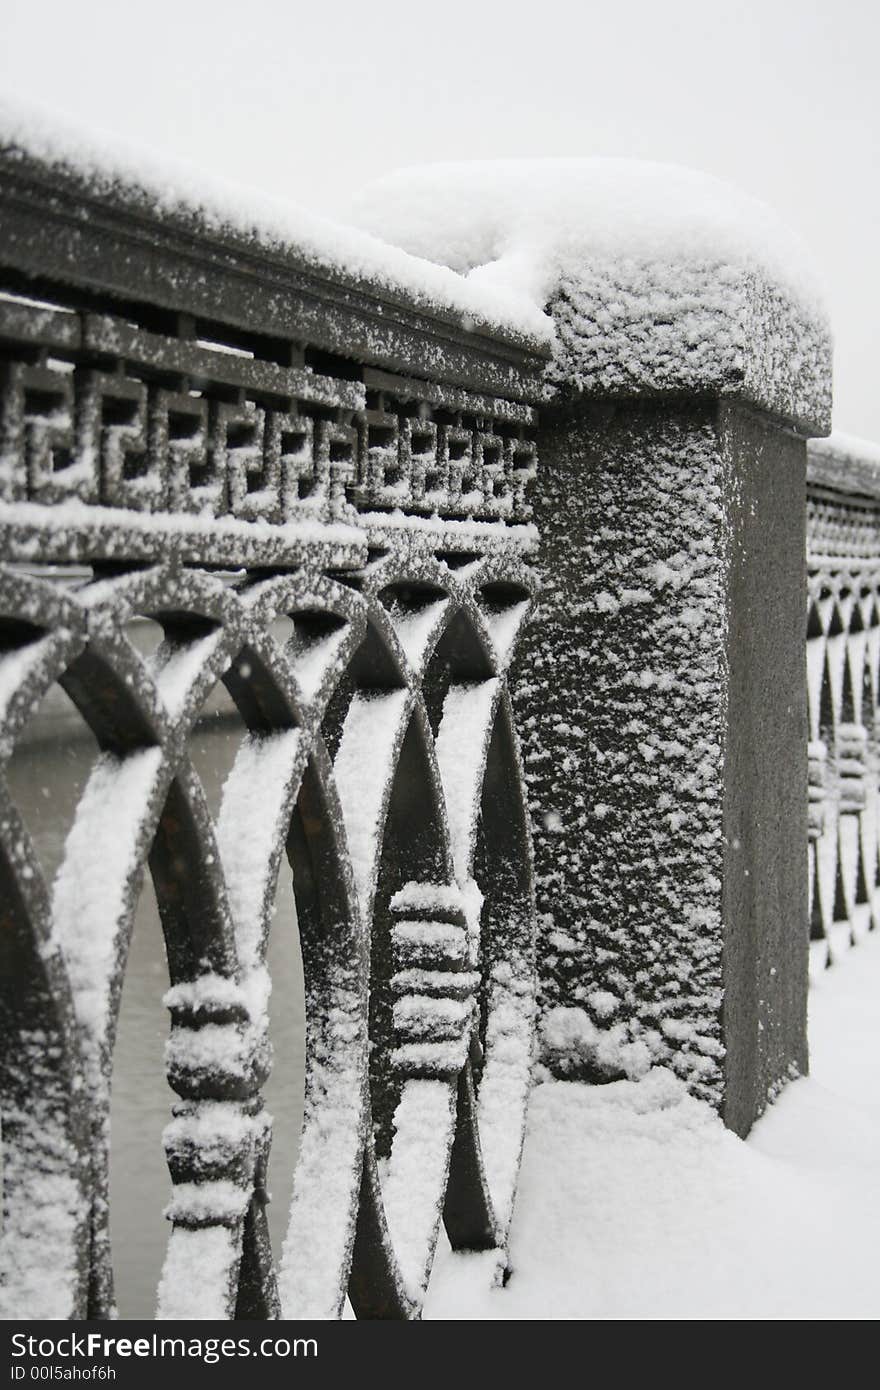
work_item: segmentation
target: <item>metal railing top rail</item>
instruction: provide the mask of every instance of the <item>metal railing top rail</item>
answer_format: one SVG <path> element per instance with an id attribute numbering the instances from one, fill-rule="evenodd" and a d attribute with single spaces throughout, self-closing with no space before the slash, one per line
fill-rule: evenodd
<path id="1" fill-rule="evenodd" d="M 285 366 L 324 354 L 524 401 L 540 400 L 549 347 L 512 325 L 492 324 L 467 310 L 468 286 L 462 278 L 461 309 L 395 282 L 334 264 L 331 255 L 323 265 L 316 254 L 242 223 L 237 227 L 192 204 L 163 205 L 145 187 L 34 154 L 0 138 L 0 242 L 4 270 L 20 274 L 33 295 L 59 283 L 81 290 L 84 306 L 101 294 L 116 299 L 122 313 L 149 327 L 166 314 L 190 316 L 197 336 L 213 337 L 217 324 L 238 331 L 241 340 L 227 344 Z M 429 283 L 432 272 L 456 280 L 451 272 L 425 264 Z M 389 248 L 390 256 L 417 261 Z"/>
<path id="2" fill-rule="evenodd" d="M 811 440 L 808 445 L 807 482 L 811 492 L 823 489 L 852 496 L 880 500 L 880 446 L 869 441 L 835 431 L 829 438 Z"/>

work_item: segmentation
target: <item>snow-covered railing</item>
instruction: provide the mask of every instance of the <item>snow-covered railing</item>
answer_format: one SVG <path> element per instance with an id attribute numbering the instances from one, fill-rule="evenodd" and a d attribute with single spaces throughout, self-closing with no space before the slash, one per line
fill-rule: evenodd
<path id="1" fill-rule="evenodd" d="M 552 397 L 542 409 L 535 514 L 541 535 L 542 590 L 526 650 L 518 699 L 535 839 L 542 1060 L 556 1075 L 602 1081 L 666 1065 L 742 1134 L 786 1080 L 807 1067 L 806 705 L 803 633 L 806 439 L 830 429 L 831 353 L 827 319 L 807 255 L 767 209 L 714 180 L 678 168 L 601 160 L 558 160 L 406 171 L 379 181 L 359 202 L 361 223 L 409 250 L 468 273 L 481 288 L 529 291 L 553 316 Z"/>
<path id="2" fill-rule="evenodd" d="M 0 1013 L 6 1299 L 28 1316 L 108 1316 L 114 1305 L 107 1170 L 114 1045 L 134 916 L 149 868 L 168 951 L 168 1079 L 178 1099 L 163 1138 L 174 1192 L 158 1308 L 162 1317 L 339 1316 L 347 1293 L 358 1316 L 419 1316 L 442 1220 L 453 1248 L 481 1250 L 501 1283 L 537 1036 L 538 1071 L 599 1082 L 665 1064 L 743 1133 L 786 1079 L 807 1067 L 807 712 L 803 647 L 806 438 L 829 429 L 831 352 L 823 313 L 791 242 L 751 203 L 684 171 L 592 161 L 444 169 L 384 181 L 358 205 L 359 233 L 172 183 L 144 168 L 136 185 L 110 162 L 32 138 L 0 149 L 0 759 Z M 267 1173 L 284 1165 L 266 1108 L 268 951 L 278 885 L 292 876 L 305 979 L 306 1097 L 287 1237 L 273 1253 L 266 1219 Z M 54 697 L 67 698 L 96 747 L 92 762 L 67 788 L 32 785 L 39 739 L 65 740 Z M 244 732 L 215 800 L 195 735 L 221 686 Z M 51 870 L 33 820 L 42 799 L 69 803 L 69 826 Z M 525 628 L 539 560 L 539 620 Z"/>
<path id="3" fill-rule="evenodd" d="M 827 965 L 878 924 L 880 904 L 878 788 L 880 784 L 880 702 L 880 450 L 865 441 L 837 434 L 812 444 L 809 452 L 807 519 L 808 588 L 807 670 L 810 729 L 809 760 L 809 833 L 811 936 L 816 965 Z"/>
<path id="4" fill-rule="evenodd" d="M 534 930 L 531 847 L 506 673 L 533 594 L 528 501 L 546 349 L 513 324 L 477 318 L 486 299 L 456 276 L 354 233 L 284 231 L 267 215 L 253 228 L 232 208 L 189 210 L 165 190 L 12 146 L 0 153 L 0 635 L 0 902 L 0 1105 L 3 1145 L 3 1259 L 9 1312 L 28 1317 L 107 1317 L 114 1308 L 108 1193 L 109 1120 L 115 1033 L 133 918 L 148 869 L 158 898 L 169 967 L 167 1077 L 178 1098 L 163 1139 L 173 1184 L 170 1242 L 158 1293 L 160 1317 L 339 1316 L 347 1290 L 358 1316 L 418 1317 L 442 1217 L 454 1248 L 494 1249 L 502 1275 L 532 1066 Z M 280 1170 L 260 1089 L 269 1071 L 266 953 L 278 877 L 292 874 L 305 978 L 307 1095 L 287 1240 L 272 1252 L 265 1212 L 267 1163 Z M 61 688 L 98 744 L 53 875 L 47 874 L 10 770 L 42 707 Z M 222 681 L 246 729 L 214 815 L 190 742 L 201 710 Z"/>

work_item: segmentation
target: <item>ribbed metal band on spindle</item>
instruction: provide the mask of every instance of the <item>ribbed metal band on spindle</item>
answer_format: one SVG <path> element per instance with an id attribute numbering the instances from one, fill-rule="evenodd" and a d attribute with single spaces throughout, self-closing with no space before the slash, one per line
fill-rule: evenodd
<path id="1" fill-rule="evenodd" d="M 842 814 L 858 814 L 864 810 L 866 802 L 866 784 L 868 737 L 866 729 L 860 724 L 846 723 L 839 725 L 836 736 L 836 761 L 840 784 L 840 810 Z"/>
<path id="2" fill-rule="evenodd" d="M 395 971 L 391 984 L 397 998 L 393 1008 L 393 1023 L 398 1043 L 391 1056 L 395 1070 L 411 1077 L 454 1077 L 465 1064 L 474 1015 L 475 992 L 478 984 L 464 907 L 454 906 L 451 900 L 458 890 L 427 885 L 423 895 L 411 891 L 398 894 L 392 903 L 392 911 L 401 918 L 392 927 L 392 943 Z"/>
<path id="3" fill-rule="evenodd" d="M 821 739 L 808 743 L 808 835 L 810 842 L 819 839 L 824 832 L 826 823 L 828 752 L 826 744 Z"/>

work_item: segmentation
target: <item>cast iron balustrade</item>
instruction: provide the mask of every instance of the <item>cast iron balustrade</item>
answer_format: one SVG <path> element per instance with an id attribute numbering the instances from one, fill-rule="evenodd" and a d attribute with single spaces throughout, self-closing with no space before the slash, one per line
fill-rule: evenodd
<path id="1" fill-rule="evenodd" d="M 177 1097 L 164 1139 L 173 1188 L 160 1317 L 340 1316 L 347 1290 L 358 1316 L 418 1317 L 442 1218 L 454 1248 L 496 1249 L 502 1277 L 530 1081 L 535 981 L 531 843 L 506 674 L 533 594 L 526 487 L 535 472 L 535 425 L 544 361 L 538 349 L 364 282 L 316 269 L 293 251 L 214 229 L 183 213 L 159 216 L 136 189 L 104 188 L 10 150 L 0 159 L 0 529 L 4 562 L 0 590 L 0 753 L 7 762 L 50 687 L 60 683 L 99 744 L 53 882 L 45 878 L 23 814 L 0 779 L 0 1006 L 6 1295 L 12 1315 L 105 1318 L 115 1308 L 108 1208 L 109 1111 L 116 1025 L 134 911 L 145 873 L 152 874 L 170 971 L 167 1077 Z M 292 874 L 305 976 L 307 1100 L 284 1251 L 271 1251 L 264 1208 L 272 1129 L 260 1093 L 272 1063 L 266 1035 L 266 950 L 277 876 Z M 223 682 L 247 729 L 213 818 L 187 738 L 216 683 Z M 148 654 L 131 637 L 139 619 L 161 625 L 162 642 Z"/>

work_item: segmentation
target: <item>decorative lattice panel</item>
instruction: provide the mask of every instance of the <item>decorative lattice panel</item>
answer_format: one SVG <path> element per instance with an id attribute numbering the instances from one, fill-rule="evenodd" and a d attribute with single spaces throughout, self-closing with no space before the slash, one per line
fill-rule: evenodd
<path id="1" fill-rule="evenodd" d="M 529 573 L 505 559 L 469 558 L 457 568 L 425 552 L 381 553 L 341 582 L 315 570 L 268 577 L 162 565 L 68 582 L 9 569 L 2 576 L 3 755 L 8 758 L 51 684 L 62 684 L 101 748 L 79 802 L 54 883 L 45 882 L 25 824 L 7 790 L 0 791 L 6 989 L 3 1097 L 6 1259 L 24 1306 L 53 1316 L 105 1311 L 113 1304 L 107 1196 L 107 1124 L 115 1027 L 134 908 L 143 874 L 152 873 L 167 949 L 171 1030 L 166 1053 L 169 1083 L 180 1098 L 164 1136 L 173 1188 L 171 1239 L 161 1287 L 160 1312 L 175 1316 L 334 1315 L 347 1289 L 361 1315 L 414 1316 L 425 1292 L 441 1215 L 454 1246 L 505 1249 L 529 1079 L 534 962 L 529 842 L 505 675 L 513 641 L 529 602 Z M 263 1178 L 271 1135 L 259 1092 L 268 1070 L 265 951 L 277 874 L 292 874 L 306 980 L 307 1040 L 306 1112 L 287 1241 L 272 1259 L 263 1210 Z M 214 821 L 188 750 L 188 735 L 216 682 L 223 681 L 247 726 Z M 165 638 L 153 655 L 140 655 L 128 634 L 138 616 L 160 623 Z M 270 631 L 281 615 L 293 625 L 283 644 Z"/>
<path id="2" fill-rule="evenodd" d="M 160 1317 L 341 1316 L 347 1292 L 358 1316 L 420 1316 L 442 1222 L 452 1247 L 493 1251 L 502 1278 L 530 1077 L 534 968 L 531 846 L 506 672 L 531 600 L 527 487 L 533 475 L 541 361 L 532 350 L 338 275 L 322 275 L 296 254 L 148 204 L 145 196 L 0 151 L 0 924 L 0 1117 L 3 1128 L 3 1265 L 9 1314 L 63 1318 L 114 1314 L 109 1168 L 115 1051 L 134 918 L 148 877 L 156 897 L 169 979 L 155 982 L 171 1015 L 164 1069 L 175 1098 L 164 1131 L 171 1231 L 156 1300 Z M 304 977 L 306 1099 L 298 1155 L 272 1151 L 272 1123 L 261 1094 L 273 1064 L 266 1016 L 275 893 L 292 882 Z M 196 755 L 197 735 L 223 686 L 243 732 L 218 797 Z M 40 739 L 63 760 L 68 727 L 43 717 L 54 698 L 69 703 L 94 752 L 65 784 Z M 287 1238 L 272 1251 L 267 1215 L 267 1162 L 295 1166 Z M 32 792 L 71 810 L 52 865 L 32 824 Z"/>
<path id="3" fill-rule="evenodd" d="M 343 380 L 310 367 L 305 350 L 292 343 L 264 342 L 228 327 L 201 326 L 189 316 L 167 315 L 167 331 L 160 333 L 110 314 L 77 311 L 61 288 L 44 302 L 15 293 L 0 297 L 0 339 L 10 356 L 0 366 L 0 500 L 49 504 L 74 501 L 131 511 L 277 523 L 312 520 L 324 523 L 359 511 L 523 522 L 529 515 L 524 490 L 535 474 L 535 410 L 528 405 L 367 368 L 357 380 Z"/>
<path id="4" fill-rule="evenodd" d="M 442 1222 L 452 1247 L 496 1252 L 487 1262 L 502 1279 L 529 1087 L 534 999 L 534 920 L 531 849 L 507 673 L 531 599 L 529 502 L 544 358 L 534 346 L 311 260 L 183 209 L 156 208 L 146 194 L 6 150 L 0 152 L 0 1114 L 3 1132 L 3 1292 L 12 1316 L 108 1317 L 114 1308 L 109 1169 L 115 1048 L 137 905 L 152 882 L 169 970 L 160 990 L 171 1019 L 164 1065 L 174 1098 L 164 1131 L 171 1230 L 157 1297 L 160 1317 L 337 1317 L 348 1296 L 358 1316 L 415 1318 L 421 1313 Z M 276 1148 L 262 1092 L 273 1065 L 267 1023 L 274 900 L 285 880 L 292 885 L 305 985 L 305 1107 L 297 1157 Z M 242 731 L 220 793 L 196 753 L 200 732 L 223 687 Z M 39 739 L 64 754 L 67 726 L 45 716 L 57 696 L 86 732 L 90 755 L 62 787 Z M 266 1213 L 269 1164 L 295 1166 L 287 1237 L 273 1250 Z M 30 793 L 66 808 L 67 822 L 52 864 L 32 823 Z"/>

